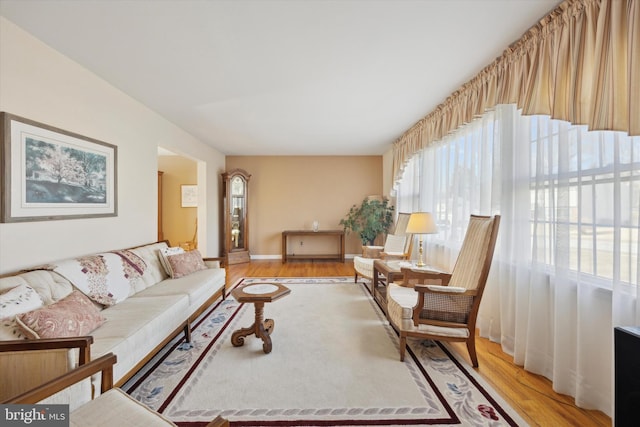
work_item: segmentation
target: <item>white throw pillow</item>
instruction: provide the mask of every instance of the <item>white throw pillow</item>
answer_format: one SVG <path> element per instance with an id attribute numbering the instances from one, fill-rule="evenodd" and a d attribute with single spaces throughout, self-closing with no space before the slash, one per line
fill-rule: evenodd
<path id="1" fill-rule="evenodd" d="M 43 307 L 44 304 L 39 294 L 29 285 L 22 284 L 0 295 L 0 340 L 9 340 L 24 339 L 28 338 L 16 322 L 16 315 L 28 312 Z"/>
<path id="2" fill-rule="evenodd" d="M 179 247 L 166 247 L 159 250 L 159 258 L 160 262 L 164 269 L 166 273 L 169 277 L 173 277 L 173 272 L 170 264 L 167 258 L 172 255 L 180 254 L 185 252 L 183 248 Z"/>
<path id="3" fill-rule="evenodd" d="M 40 307 L 44 304 L 38 293 L 30 286 L 26 284 L 22 284 L 0 295 L 0 318 L 10 317 L 33 310 Z"/>

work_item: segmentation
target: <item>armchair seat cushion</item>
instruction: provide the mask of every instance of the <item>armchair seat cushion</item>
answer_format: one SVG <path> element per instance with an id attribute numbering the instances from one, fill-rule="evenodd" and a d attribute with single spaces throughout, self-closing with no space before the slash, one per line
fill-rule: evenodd
<path id="1" fill-rule="evenodd" d="M 469 332 L 467 328 L 459 328 L 443 327 L 431 325 L 423 325 L 418 326 L 417 330 L 423 333 L 435 336 L 457 338 L 465 338 L 465 339 L 469 337 Z"/>
<path id="2" fill-rule="evenodd" d="M 115 388 L 110 390 L 72 412 L 70 415 L 70 426 L 93 426 L 97 427 L 102 426 L 124 426 L 129 425 L 134 426 L 176 426 L 173 422 L 134 399 L 119 389 Z"/>
<path id="3" fill-rule="evenodd" d="M 413 307 L 416 305 L 418 296 L 417 292 L 411 287 L 407 287 L 392 283 L 387 286 L 388 316 L 399 323 L 396 324 L 401 325 L 404 320 L 408 320 L 412 326 Z"/>
<path id="4" fill-rule="evenodd" d="M 373 279 L 373 264 L 375 259 L 371 258 L 367 258 L 359 256 L 354 256 L 354 268 L 357 273 L 358 274 L 369 279 Z"/>
<path id="5" fill-rule="evenodd" d="M 470 335 L 467 327 L 453 328 L 422 324 L 415 326 L 413 320 L 413 309 L 416 305 L 418 300 L 418 293 L 411 287 L 406 287 L 393 283 L 388 285 L 387 296 L 387 313 L 391 322 L 402 330 L 410 332 L 418 332 L 430 335 L 447 337 L 466 338 Z"/>

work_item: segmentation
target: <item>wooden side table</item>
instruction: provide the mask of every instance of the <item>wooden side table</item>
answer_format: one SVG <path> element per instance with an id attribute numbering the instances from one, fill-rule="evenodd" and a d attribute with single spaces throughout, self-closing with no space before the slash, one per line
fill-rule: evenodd
<path id="1" fill-rule="evenodd" d="M 278 283 L 263 282 L 261 283 L 253 283 L 238 287 L 232 290 L 231 294 L 239 303 L 253 303 L 255 310 L 255 318 L 254 323 L 249 327 L 239 329 L 232 333 L 231 342 L 233 346 L 238 347 L 244 345 L 244 337 L 255 334 L 256 337 L 262 339 L 263 343 L 263 352 L 269 354 L 272 350 L 272 342 L 270 336 L 274 329 L 275 323 L 273 319 L 263 319 L 264 304 L 268 302 L 272 302 L 291 293 L 290 289 Z"/>
<path id="2" fill-rule="evenodd" d="M 382 309 L 385 314 L 387 313 L 387 300 L 386 296 L 387 290 L 387 284 L 402 276 L 401 269 L 401 261 L 395 260 L 388 260 L 390 261 L 375 259 L 373 265 L 373 278 L 371 284 L 371 294 Z"/>

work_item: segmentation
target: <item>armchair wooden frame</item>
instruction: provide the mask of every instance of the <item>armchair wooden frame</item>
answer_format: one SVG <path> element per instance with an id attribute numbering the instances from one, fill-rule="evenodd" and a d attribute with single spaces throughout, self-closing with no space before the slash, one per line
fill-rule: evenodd
<path id="1" fill-rule="evenodd" d="M 404 360 L 407 341 L 407 337 L 414 337 L 439 341 L 465 342 L 474 368 L 479 366 L 475 346 L 475 332 L 477 315 L 491 265 L 499 228 L 500 216 L 489 217 L 472 215 L 470 223 L 477 227 L 473 232 L 468 231 L 452 273 L 447 273 L 407 268 L 402 268 L 403 280 L 401 285 L 394 284 L 395 288 L 389 290 L 388 299 L 389 320 L 399 332 L 400 340 L 400 359 Z M 412 315 L 411 319 L 404 319 L 400 313 L 409 306 L 401 304 L 394 300 L 394 295 L 410 296 L 414 292 L 416 304 L 411 309 Z M 469 234 L 479 234 L 474 237 Z M 463 271 L 468 268 L 473 271 Z"/>
<path id="2" fill-rule="evenodd" d="M 0 392 L 0 401 L 25 392 L 69 371 L 69 363 L 68 354 L 70 350 L 77 349 L 78 353 L 77 366 L 83 366 L 91 361 L 91 346 L 93 342 L 93 336 L 83 336 L 79 337 L 48 339 L 33 339 L 0 341 L 0 368 L 3 372 L 3 386 Z"/>
<path id="3" fill-rule="evenodd" d="M 101 372 L 101 393 L 104 393 L 113 387 L 113 365 L 117 362 L 117 357 L 113 353 L 109 353 L 101 357 L 86 363 L 17 396 L 11 398 L 1 403 L 18 404 L 34 404 L 94 374 Z"/>
<path id="4" fill-rule="evenodd" d="M 89 362 L 90 358 L 90 347 L 93 342 L 93 336 L 83 336 L 79 337 L 60 338 L 42 339 L 29 339 L 0 341 L 0 353 L 6 352 L 48 350 L 79 348 L 79 359 L 78 364 L 82 365 Z"/>
<path id="5" fill-rule="evenodd" d="M 100 372 L 101 376 L 101 395 L 113 388 L 113 366 L 117 361 L 117 355 L 110 353 L 91 361 L 86 361 L 76 368 L 36 386 L 29 390 L 0 402 L 2 404 L 35 404 L 67 388 Z M 30 348 L 38 347 L 42 349 L 57 348 L 73 348 L 73 343 L 79 342 L 83 344 L 93 342 L 92 336 L 87 337 L 69 338 L 62 339 L 60 347 L 48 340 L 32 340 L 27 346 L 25 340 L 7 341 L 3 342 L 0 351 L 4 352 L 24 350 L 25 346 Z M 229 427 L 229 421 L 219 416 L 205 426 L 207 427 Z M 34 341 L 41 341 L 35 344 Z M 127 407 L 122 409 L 126 411 Z"/>

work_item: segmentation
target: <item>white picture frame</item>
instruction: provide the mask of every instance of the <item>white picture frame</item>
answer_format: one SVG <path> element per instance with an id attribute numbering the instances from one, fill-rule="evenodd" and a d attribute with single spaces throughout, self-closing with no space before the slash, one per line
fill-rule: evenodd
<path id="1" fill-rule="evenodd" d="M 197 185 L 181 185 L 181 207 L 197 207 L 198 203 L 198 189 Z"/>
<path id="2" fill-rule="evenodd" d="M 3 111 L 0 115 L 1 136 L 0 155 L 3 171 L 0 175 L 0 223 L 89 218 L 117 216 L 117 146 L 110 144 L 7 113 Z"/>

